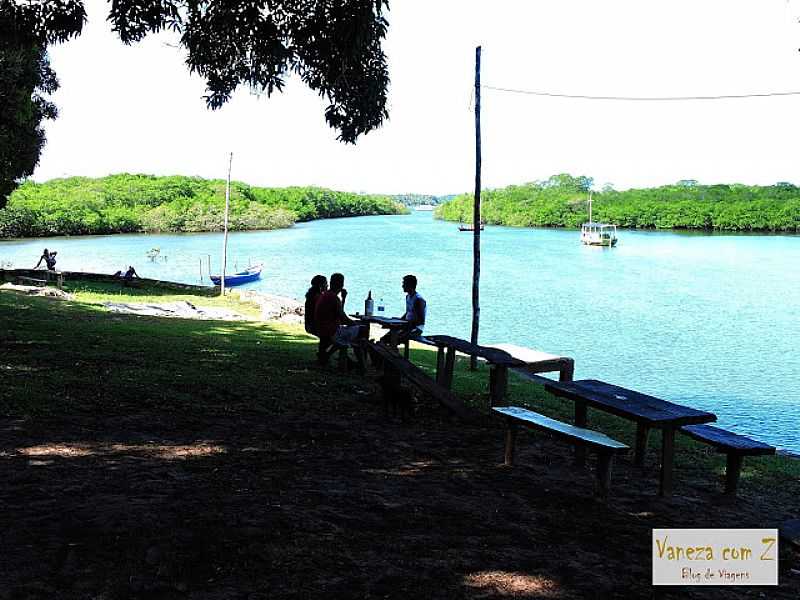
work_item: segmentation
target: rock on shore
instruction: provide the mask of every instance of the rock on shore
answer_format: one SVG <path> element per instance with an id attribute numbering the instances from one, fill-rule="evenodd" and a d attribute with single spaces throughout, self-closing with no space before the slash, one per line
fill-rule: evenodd
<path id="1" fill-rule="evenodd" d="M 294 299 L 262 292 L 248 291 L 239 292 L 241 300 L 255 303 L 261 307 L 261 318 L 265 321 L 271 321 L 275 320 L 287 323 L 298 324 L 303 322 L 304 310 L 304 305 L 300 302 Z"/>

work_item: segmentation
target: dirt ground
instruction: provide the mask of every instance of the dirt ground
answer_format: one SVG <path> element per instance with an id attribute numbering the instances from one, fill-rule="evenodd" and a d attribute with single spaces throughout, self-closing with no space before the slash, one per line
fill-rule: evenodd
<path id="1" fill-rule="evenodd" d="M 326 381 L 325 404 L 301 397 L 280 412 L 245 410 L 226 403 L 188 413 L 119 404 L 112 414 L 0 420 L 0 599 L 99 599 L 436 598 L 642 598 L 652 597 L 650 548 L 652 527 L 772 527 L 794 515 L 745 489 L 738 505 L 718 508 L 711 501 L 718 481 L 687 479 L 677 472 L 675 498 L 658 500 L 655 456 L 641 472 L 626 458 L 617 463 L 612 480 L 612 497 L 606 505 L 592 498 L 592 472 L 572 469 L 569 448 L 539 436 L 521 434 L 515 468 L 502 467 L 503 435 L 501 423 L 467 427 L 425 402 L 408 425 L 384 414 L 376 384 L 333 374 Z M 797 554 L 786 554 L 780 588 L 685 588 L 667 593 L 666 598 L 800 598 L 800 566 Z"/>

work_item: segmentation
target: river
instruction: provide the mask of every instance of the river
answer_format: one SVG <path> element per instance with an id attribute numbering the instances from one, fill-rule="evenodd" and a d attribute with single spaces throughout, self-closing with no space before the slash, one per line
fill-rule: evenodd
<path id="1" fill-rule="evenodd" d="M 481 307 L 481 343 L 507 342 L 574 357 L 577 378 L 597 378 L 718 414 L 720 425 L 800 454 L 800 267 L 800 236 L 698 234 L 620 230 L 620 244 L 614 249 L 584 247 L 575 230 L 513 228 L 488 226 L 482 236 Z M 369 289 L 377 301 L 383 297 L 389 316 L 403 313 L 402 275 L 413 272 L 428 303 L 427 331 L 469 338 L 471 315 L 472 234 L 459 232 L 455 224 L 434 220 L 428 211 L 404 216 L 382 216 L 316 221 L 277 231 L 231 233 L 229 240 L 229 265 L 244 266 L 250 261 L 265 264 L 262 280 L 246 287 L 301 299 L 313 274 L 345 273 L 349 311 L 361 310 Z M 112 273 L 133 264 L 142 277 L 208 284 L 207 255 L 212 254 L 212 271 L 218 271 L 222 234 L 141 234 L 0 241 L 0 262 L 20 268 L 33 267 L 43 247 L 58 251 L 58 268 Z M 161 259 L 152 262 L 145 253 L 159 247 Z"/>

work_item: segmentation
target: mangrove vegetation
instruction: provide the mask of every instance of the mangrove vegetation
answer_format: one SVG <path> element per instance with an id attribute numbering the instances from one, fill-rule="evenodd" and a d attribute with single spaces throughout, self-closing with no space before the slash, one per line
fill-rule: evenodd
<path id="1" fill-rule="evenodd" d="M 800 232 L 800 188 L 784 181 L 771 186 L 752 186 L 740 184 L 702 185 L 693 180 L 684 180 L 672 185 L 650 188 L 617 191 L 608 186 L 601 191 L 593 193 L 593 220 L 612 223 L 625 228 L 785 232 Z M 482 217 L 485 223 L 491 224 L 526 227 L 560 227 L 577 228 L 588 219 L 588 195 L 593 183 L 591 178 L 560 174 L 546 180 L 482 192 Z M 472 222 L 473 194 L 461 195 L 437 208 L 436 217 L 446 220 Z"/>
<path id="2" fill-rule="evenodd" d="M 51 180 L 44 183 L 27 181 L 12 193 L 6 208 L 0 211 L 0 237 L 26 237 L 144 232 L 194 232 L 223 230 L 225 181 L 181 176 L 161 177 L 137 174 L 118 174 L 100 178 L 75 177 Z M 348 193 L 313 187 L 265 188 L 251 186 L 241 182 L 232 182 L 229 228 L 233 230 L 259 230 L 291 227 L 295 222 L 326 218 L 386 214 L 400 214 L 408 210 L 389 196 Z"/>

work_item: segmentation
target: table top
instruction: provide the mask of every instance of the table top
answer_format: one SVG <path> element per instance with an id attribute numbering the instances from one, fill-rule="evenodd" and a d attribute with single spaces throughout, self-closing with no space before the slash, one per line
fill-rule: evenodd
<path id="1" fill-rule="evenodd" d="M 542 351 L 506 343 L 499 344 L 489 344 L 484 347 L 497 349 L 506 352 L 513 357 L 527 364 L 533 364 L 544 361 L 557 360 L 564 357 L 547 353 Z"/>
<path id="2" fill-rule="evenodd" d="M 716 414 L 677 404 L 598 380 L 579 380 L 571 382 L 552 382 L 545 384 L 545 389 L 558 396 L 576 400 L 585 401 L 587 405 L 625 418 L 643 422 L 655 427 L 677 427 L 688 424 L 698 424 L 716 421 Z"/>
<path id="3" fill-rule="evenodd" d="M 372 315 L 369 316 L 360 314 L 353 314 L 349 317 L 367 323 L 374 323 L 390 328 L 400 327 L 405 325 L 409 322 L 403 319 L 402 319 Z"/>

